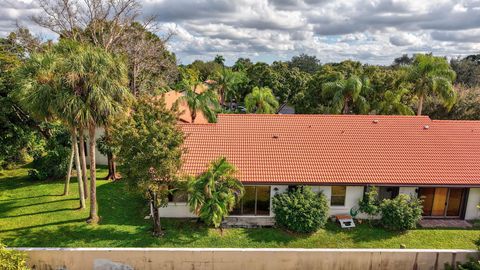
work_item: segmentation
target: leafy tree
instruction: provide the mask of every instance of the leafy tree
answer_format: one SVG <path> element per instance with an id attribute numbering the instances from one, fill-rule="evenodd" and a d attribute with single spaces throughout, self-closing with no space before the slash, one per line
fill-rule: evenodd
<path id="1" fill-rule="evenodd" d="M 171 191 L 168 186 L 176 186 L 176 174 L 181 164 L 183 134 L 176 124 L 177 115 L 166 107 L 162 99 L 156 99 L 150 96 L 140 96 L 134 106 L 129 116 L 115 123 L 112 132 L 113 143 L 118 149 L 118 158 L 122 166 L 122 173 L 124 178 L 134 190 L 140 191 L 150 202 L 154 226 L 153 233 L 157 236 L 163 235 L 160 218 L 160 208 L 168 205 L 168 195 Z"/>
<path id="2" fill-rule="evenodd" d="M 290 68 L 298 68 L 300 71 L 308 73 L 313 74 L 318 71 L 321 65 L 320 60 L 315 57 L 317 56 L 312 56 L 305 54 L 300 54 L 300 55 L 292 57 L 288 64 Z"/>
<path id="3" fill-rule="evenodd" d="M 455 83 L 463 85 L 470 87 L 480 86 L 480 55 L 470 55 L 464 58 L 460 58 L 452 59 L 450 62 L 452 68 L 455 72 L 457 76 L 456 77 Z"/>
<path id="4" fill-rule="evenodd" d="M 378 200 L 378 195 L 377 188 L 374 186 L 370 186 L 369 188 L 368 186 L 368 191 L 364 193 L 363 198 L 360 200 L 359 205 L 359 211 L 368 215 L 369 217 L 369 221 L 376 215 L 380 212 L 380 203 Z"/>
<path id="5" fill-rule="evenodd" d="M 392 199 L 385 199 L 380 205 L 381 216 L 382 214 L 381 220 L 382 224 L 388 229 L 393 230 L 397 230 L 402 231 L 415 228 L 418 222 L 422 217 L 422 203 L 420 199 L 410 196 L 406 194 L 399 194 L 396 198 Z"/>
<path id="6" fill-rule="evenodd" d="M 215 77 L 215 82 L 216 80 L 215 87 L 219 93 L 220 99 L 220 105 L 225 106 L 225 103 L 228 97 L 231 97 L 235 95 L 234 91 L 238 83 L 240 83 L 242 79 L 241 76 L 244 75 L 240 72 L 235 72 L 227 68 L 223 68 Z"/>
<path id="7" fill-rule="evenodd" d="M 406 89 L 402 89 L 396 92 L 388 90 L 384 93 L 383 100 L 379 103 L 378 107 L 378 111 L 380 114 L 393 115 L 414 115 L 414 112 L 410 106 L 406 105 L 403 101 L 404 97 L 409 95 L 410 91 Z"/>
<path id="8" fill-rule="evenodd" d="M 281 104 L 288 104 L 293 98 L 296 94 L 300 92 L 305 90 L 307 84 L 311 77 L 308 73 L 302 71 L 296 67 L 290 68 L 287 63 L 283 62 L 276 62 L 271 65 L 271 69 L 275 72 L 276 76 L 275 77 L 277 82 L 276 88 L 272 88 L 273 93 L 278 99 Z"/>
<path id="9" fill-rule="evenodd" d="M 408 54 L 404 54 L 400 57 L 395 58 L 393 63 L 392 64 L 393 67 L 397 67 L 408 66 L 413 64 L 415 59 L 415 55 L 414 55 L 411 57 L 408 56 Z"/>
<path id="10" fill-rule="evenodd" d="M 250 94 L 245 97 L 245 104 L 247 112 L 251 113 L 266 114 L 271 114 L 276 113 L 279 105 L 278 102 L 270 89 L 265 87 L 259 88 L 255 87 Z"/>
<path id="11" fill-rule="evenodd" d="M 213 61 L 214 62 L 222 66 L 224 66 L 225 60 L 225 58 L 221 55 L 216 55 Z"/>
<path id="12" fill-rule="evenodd" d="M 215 227 L 219 227 L 224 218 L 232 211 L 234 206 L 239 202 L 244 192 L 244 188 L 241 182 L 235 176 L 236 169 L 234 165 L 228 162 L 225 157 L 221 157 L 212 162 L 206 171 L 197 177 L 191 178 L 188 183 L 188 191 L 189 195 L 188 202 L 191 211 L 197 215 L 207 224 Z"/>
<path id="13" fill-rule="evenodd" d="M 359 112 L 364 114 L 369 111 L 369 105 L 366 99 L 361 95 L 362 89 L 365 85 L 359 77 L 356 76 L 352 76 L 346 79 L 342 79 L 332 82 L 327 82 L 322 85 L 322 94 L 324 98 L 330 100 L 330 112 L 338 114 L 340 113 L 344 114 L 348 114 L 352 112 L 351 106 L 355 106 Z"/>
<path id="14" fill-rule="evenodd" d="M 234 64 L 232 68 L 235 71 L 245 71 L 253 65 L 253 64 L 249 58 L 238 58 L 236 62 Z"/>
<path id="15" fill-rule="evenodd" d="M 413 65 L 408 68 L 408 73 L 407 77 L 413 86 L 413 91 L 418 98 L 417 115 L 421 115 L 422 113 L 423 105 L 425 97 L 434 94 L 440 98 L 447 109 L 450 110 L 456 102 L 457 94 L 453 87 L 452 83 L 455 78 L 455 73 L 451 68 L 446 59 L 442 57 L 436 57 L 431 55 L 421 54 L 417 54 L 415 58 Z"/>
<path id="16" fill-rule="evenodd" d="M 205 116 L 209 122 L 216 122 L 216 111 L 219 107 L 218 98 L 217 96 L 210 88 L 205 91 L 201 93 L 197 93 L 195 90 L 200 83 L 198 81 L 193 84 L 185 79 L 181 85 L 184 95 L 177 100 L 180 101 L 185 100 L 191 112 L 192 123 L 194 123 L 197 116 L 197 111 L 201 111 Z"/>
<path id="17" fill-rule="evenodd" d="M 426 100 L 424 113 L 434 119 L 442 119 L 465 120 L 480 120 L 480 87 L 466 87 L 458 84 L 455 88 L 458 94 L 456 103 L 451 110 L 448 110 L 443 106 L 443 102 L 439 98 L 435 97 L 428 97 Z"/>
<path id="18" fill-rule="evenodd" d="M 193 69 L 198 71 L 199 78 L 198 79 L 203 82 L 213 77 L 217 74 L 223 69 L 222 65 L 214 61 L 206 62 L 199 60 L 195 60 L 195 61 L 188 65 L 187 68 Z"/>
<path id="19" fill-rule="evenodd" d="M 325 226 L 328 218 L 328 202 L 325 195 L 323 193 L 315 194 L 309 186 L 301 186 L 287 192 L 275 195 L 273 199 L 273 210 L 275 214 L 275 219 L 277 224 L 295 232 L 308 233 L 314 232 Z"/>

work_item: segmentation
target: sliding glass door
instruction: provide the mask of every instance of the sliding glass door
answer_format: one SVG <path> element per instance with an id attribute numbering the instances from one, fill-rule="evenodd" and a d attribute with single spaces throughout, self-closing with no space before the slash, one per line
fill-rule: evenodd
<path id="1" fill-rule="evenodd" d="M 245 192 L 243 197 L 239 203 L 235 207 L 231 214 L 234 215 L 259 216 L 270 216 L 270 186 L 245 186 Z"/>
<path id="2" fill-rule="evenodd" d="M 464 199 L 465 193 L 466 188 L 450 188 L 441 187 L 437 188 L 419 188 L 419 198 L 423 200 L 423 215 L 433 217 L 460 217 Z"/>

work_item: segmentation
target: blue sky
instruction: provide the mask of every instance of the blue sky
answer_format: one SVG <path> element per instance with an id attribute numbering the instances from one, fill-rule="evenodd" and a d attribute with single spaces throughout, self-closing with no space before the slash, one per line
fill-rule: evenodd
<path id="1" fill-rule="evenodd" d="M 453 57 L 479 53 L 480 49 L 480 0 L 455 1 L 377 0 L 365 1 L 357 0 L 332 1 L 328 0 L 141 0 L 144 16 L 155 15 L 160 32 L 172 30 L 176 33 L 168 47 L 177 54 L 180 63 L 187 64 L 196 59 L 210 60 L 217 54 L 224 55 L 229 65 L 239 57 L 248 57 L 255 61 L 271 62 L 275 60 L 286 60 L 301 53 L 316 55 L 323 63 L 351 59 L 376 64 L 390 64 L 394 58 L 406 53 L 432 52 L 437 55 Z M 40 11 L 35 0 L 0 0 L 0 35 L 5 35 L 15 27 L 16 23 L 30 27 L 35 33 L 47 38 L 54 38 L 54 35 L 32 23 L 28 18 Z"/>

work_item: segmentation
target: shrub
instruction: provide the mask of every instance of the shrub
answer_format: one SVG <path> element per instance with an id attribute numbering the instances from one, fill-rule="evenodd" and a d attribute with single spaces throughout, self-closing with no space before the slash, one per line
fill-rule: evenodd
<path id="1" fill-rule="evenodd" d="M 452 267 L 451 265 L 447 264 L 445 264 L 445 269 L 448 270 L 458 269 L 459 270 L 480 270 L 480 261 L 473 258 L 470 258 L 468 262 L 463 263 L 463 264 L 459 262 L 456 263 L 456 267 Z"/>
<path id="2" fill-rule="evenodd" d="M 393 230 L 399 230 L 401 231 L 415 228 L 417 223 L 421 219 L 422 215 L 422 207 L 421 200 L 418 199 L 405 194 L 399 194 L 396 198 L 392 199 L 387 199 L 382 202 L 380 206 L 380 210 L 382 215 L 381 222 L 385 228 Z"/>
<path id="3" fill-rule="evenodd" d="M 7 249 L 4 245 L 0 244 L 0 269 L 5 270 L 27 270 L 26 263 L 26 254 L 15 250 L 11 250 Z"/>
<path id="4" fill-rule="evenodd" d="M 362 199 L 359 203 L 359 211 L 368 215 L 371 220 L 373 216 L 374 216 L 378 214 L 380 210 L 379 202 L 377 198 L 378 196 L 377 188 L 373 186 L 368 188 L 370 189 L 364 194 L 364 195 Z"/>
<path id="5" fill-rule="evenodd" d="M 302 186 L 284 193 L 275 195 L 273 199 L 273 210 L 275 214 L 276 223 L 292 231 L 304 233 L 308 233 L 315 232 L 326 224 L 328 217 L 328 202 L 325 196 L 321 193 L 318 194 L 314 193 L 310 187 Z"/>

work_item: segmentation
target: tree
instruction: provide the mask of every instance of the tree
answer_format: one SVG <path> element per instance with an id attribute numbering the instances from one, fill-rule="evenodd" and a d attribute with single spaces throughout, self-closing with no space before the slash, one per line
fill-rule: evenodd
<path id="1" fill-rule="evenodd" d="M 215 77 L 215 81 L 216 81 L 214 85 L 218 92 L 220 97 L 220 105 L 225 106 L 227 99 L 235 95 L 234 91 L 238 83 L 241 83 L 243 78 L 242 77 L 243 74 L 240 72 L 235 72 L 227 68 L 223 68 Z"/>
<path id="2" fill-rule="evenodd" d="M 347 79 L 340 79 L 336 81 L 324 83 L 322 86 L 322 94 L 324 98 L 330 100 L 330 109 L 331 113 L 340 114 L 348 114 L 352 112 L 352 107 L 354 106 L 358 108 L 359 112 L 364 114 L 368 112 L 369 108 L 368 102 L 361 94 L 363 88 L 365 84 L 362 84 L 362 80 L 356 76 L 352 76 Z"/>
<path id="3" fill-rule="evenodd" d="M 156 99 L 150 96 L 140 96 L 134 105 L 129 117 L 124 118 L 120 121 L 116 121 L 112 131 L 113 143 L 118 149 L 118 158 L 122 168 L 122 175 L 129 185 L 140 191 L 150 202 L 154 227 L 153 231 L 154 235 L 159 236 L 163 234 L 160 219 L 160 208 L 168 205 L 169 186 L 175 186 L 176 180 L 175 176 L 181 164 L 181 160 L 183 137 L 181 130 L 176 125 L 177 117 L 175 113 L 167 109 L 162 99 Z"/>
<path id="4" fill-rule="evenodd" d="M 458 94 L 457 101 L 450 111 L 443 106 L 443 102 L 439 98 L 435 97 L 431 97 L 427 98 L 425 103 L 426 105 L 424 112 L 425 114 L 430 116 L 433 119 L 443 119 L 466 120 L 480 120 L 480 87 L 466 87 L 458 84 L 455 88 Z"/>
<path id="5" fill-rule="evenodd" d="M 282 105 L 283 106 L 287 105 L 293 98 L 296 94 L 306 89 L 307 84 L 311 77 L 310 74 L 302 71 L 296 67 L 291 67 L 285 62 L 274 61 L 271 68 L 275 74 L 276 82 L 277 80 L 276 88 L 272 89 L 273 93 L 277 98 Z"/>
<path id="6" fill-rule="evenodd" d="M 221 55 L 216 55 L 213 61 L 214 62 L 222 66 L 224 66 L 225 58 Z"/>
<path id="7" fill-rule="evenodd" d="M 266 114 L 271 114 L 276 113 L 278 108 L 279 104 L 272 92 L 269 88 L 263 87 L 261 88 L 255 87 L 250 94 L 245 97 L 245 104 L 247 112 L 251 113 Z"/>
<path id="8" fill-rule="evenodd" d="M 237 60 L 234 64 L 232 68 L 235 71 L 244 71 L 251 67 L 253 64 L 249 58 L 243 58 L 241 57 L 237 59 Z"/>
<path id="9" fill-rule="evenodd" d="M 362 199 L 360 200 L 359 205 L 359 211 L 368 215 L 369 217 L 369 222 L 376 215 L 380 212 L 380 203 L 378 200 L 378 195 L 377 188 L 374 186 L 369 186 L 367 192 L 365 192 Z"/>
<path id="10" fill-rule="evenodd" d="M 197 116 L 197 111 L 201 111 L 205 116 L 209 122 L 216 122 L 216 115 L 215 110 L 219 107 L 218 98 L 216 94 L 210 89 L 208 89 L 202 93 L 198 93 L 195 91 L 200 83 L 198 81 L 193 84 L 185 79 L 181 85 L 184 95 L 177 100 L 180 101 L 185 101 L 191 112 L 192 123 L 194 123 Z"/>
<path id="11" fill-rule="evenodd" d="M 464 58 L 460 58 L 452 59 L 450 62 L 452 68 L 455 72 L 457 76 L 456 77 L 455 84 L 460 84 L 471 87 L 480 86 L 480 55 L 470 55 Z"/>
<path id="12" fill-rule="evenodd" d="M 422 113 L 423 105 L 425 97 L 433 94 L 439 97 L 442 101 L 444 106 L 449 110 L 452 108 L 455 103 L 457 98 L 457 94 L 453 87 L 452 83 L 455 78 L 455 73 L 451 68 L 447 60 L 442 57 L 437 57 L 426 54 L 417 54 L 415 58 L 413 65 L 408 67 L 408 76 L 407 74 L 408 81 L 412 83 L 413 87 L 413 91 L 418 98 L 417 115 L 421 115 Z"/>
<path id="13" fill-rule="evenodd" d="M 404 54 L 400 57 L 395 58 L 393 63 L 392 64 L 393 67 L 399 67 L 412 65 L 414 61 L 415 57 L 415 55 L 414 55 L 411 57 L 408 56 L 408 54 Z"/>
<path id="14" fill-rule="evenodd" d="M 225 157 L 221 157 L 211 163 L 206 171 L 197 177 L 190 179 L 188 183 L 188 191 L 189 195 L 188 202 L 191 211 L 197 215 L 207 224 L 215 227 L 219 227 L 224 219 L 243 196 L 244 190 L 242 183 L 235 177 L 236 168 L 233 164 L 229 163 Z"/>
<path id="15" fill-rule="evenodd" d="M 320 60 L 315 57 L 317 56 L 311 56 L 303 53 L 295 57 L 294 55 L 288 63 L 288 64 L 290 68 L 297 68 L 301 71 L 311 74 L 313 74 L 318 71 L 321 65 Z"/>
<path id="16" fill-rule="evenodd" d="M 402 89 L 395 92 L 388 90 L 384 93 L 383 99 L 378 106 L 378 110 L 379 114 L 394 115 L 414 115 L 414 112 L 411 107 L 403 103 L 404 97 L 409 95 L 410 91 L 406 89 Z"/>
<path id="17" fill-rule="evenodd" d="M 380 205 L 381 216 L 381 221 L 384 227 L 391 230 L 395 230 L 404 231 L 410 229 L 414 229 L 419 221 L 421 220 L 423 211 L 422 201 L 415 197 L 411 197 L 406 194 L 399 194 L 396 198 L 392 199 L 385 199 Z"/>

